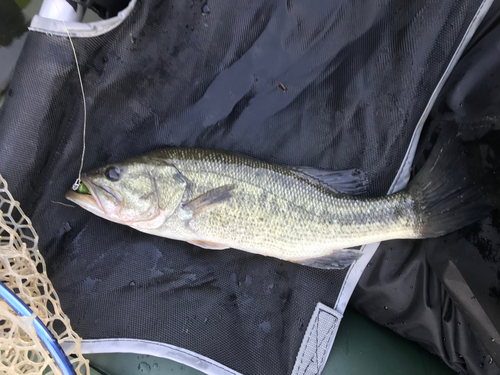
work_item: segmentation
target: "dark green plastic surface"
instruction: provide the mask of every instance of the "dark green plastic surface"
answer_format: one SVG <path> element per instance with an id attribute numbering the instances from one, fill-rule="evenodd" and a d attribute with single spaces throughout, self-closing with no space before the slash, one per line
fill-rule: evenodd
<path id="1" fill-rule="evenodd" d="M 430 353 L 415 343 L 405 339 L 390 330 L 375 323 L 353 310 L 347 309 L 339 329 L 331 354 L 323 372 L 324 375 L 435 375 L 447 375 L 456 374 L 438 357 Z"/>

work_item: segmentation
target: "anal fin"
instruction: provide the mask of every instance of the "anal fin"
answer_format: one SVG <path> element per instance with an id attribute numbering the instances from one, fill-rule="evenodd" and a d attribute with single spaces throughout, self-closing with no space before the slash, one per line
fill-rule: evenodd
<path id="1" fill-rule="evenodd" d="M 315 258 L 311 258 L 298 261 L 294 261 L 294 262 L 305 266 L 322 269 L 342 269 L 347 267 L 362 256 L 364 254 L 361 251 L 352 249 L 344 249 L 340 250 L 337 250 L 325 256 Z"/>
<path id="2" fill-rule="evenodd" d="M 226 245 L 221 244 L 209 241 L 201 240 L 188 240 L 187 242 L 193 245 L 203 248 L 213 250 L 222 250 L 230 248 Z"/>

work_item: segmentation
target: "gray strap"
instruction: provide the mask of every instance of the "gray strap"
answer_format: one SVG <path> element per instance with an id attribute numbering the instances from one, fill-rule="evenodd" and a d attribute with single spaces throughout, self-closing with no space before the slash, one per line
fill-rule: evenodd
<path id="1" fill-rule="evenodd" d="M 318 302 L 305 334 L 291 375 L 314 375 L 321 374 L 329 355 L 343 315 L 328 306 Z"/>

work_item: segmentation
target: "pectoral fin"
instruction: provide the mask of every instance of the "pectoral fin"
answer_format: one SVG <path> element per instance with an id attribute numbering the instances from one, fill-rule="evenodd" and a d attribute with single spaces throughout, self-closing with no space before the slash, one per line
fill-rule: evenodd
<path id="1" fill-rule="evenodd" d="M 345 268 L 350 265 L 356 260 L 360 258 L 364 254 L 361 251 L 352 249 L 344 249 L 340 250 L 337 250 L 328 255 L 321 257 L 305 259 L 300 261 L 293 261 L 296 263 L 306 266 L 322 269 L 341 269 Z"/>
<path id="2" fill-rule="evenodd" d="M 201 240 L 188 240 L 187 242 L 196 246 L 207 249 L 214 250 L 223 250 L 229 248 L 228 246 L 221 244 L 220 244 L 213 242 Z"/>
<path id="3" fill-rule="evenodd" d="M 218 204 L 228 200 L 231 198 L 232 191 L 237 185 L 232 184 L 230 185 L 226 185 L 210 190 L 207 192 L 184 204 L 183 205 L 184 210 L 185 210 L 191 214 L 191 218 L 209 209 Z"/>

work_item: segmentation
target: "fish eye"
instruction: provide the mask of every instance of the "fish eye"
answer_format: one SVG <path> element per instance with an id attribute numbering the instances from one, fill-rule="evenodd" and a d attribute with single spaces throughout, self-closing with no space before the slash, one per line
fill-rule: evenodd
<path id="1" fill-rule="evenodd" d="M 111 166 L 107 168 L 105 172 L 105 177 L 109 180 L 114 182 L 119 180 L 121 177 L 121 173 L 120 168 L 119 168 L 115 166 Z"/>

